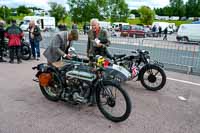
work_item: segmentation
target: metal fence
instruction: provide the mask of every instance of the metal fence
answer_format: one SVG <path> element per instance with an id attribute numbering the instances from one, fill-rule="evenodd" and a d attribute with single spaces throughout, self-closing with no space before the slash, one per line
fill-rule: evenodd
<path id="1" fill-rule="evenodd" d="M 200 75 L 200 46 L 196 43 L 187 43 L 172 41 L 164 41 L 159 38 L 150 38 L 146 39 L 142 38 L 116 37 L 112 37 L 114 38 L 110 38 L 111 42 L 111 47 L 110 45 L 109 50 L 112 54 L 116 53 L 120 53 L 131 54 L 131 51 L 138 49 L 144 49 L 149 51 L 150 53 L 151 59 L 156 60 L 157 60 L 164 63 L 165 64 L 165 68 L 192 73 Z M 80 35 L 79 40 L 73 43 L 73 46 L 79 54 L 86 55 L 87 40 L 87 36 L 85 35 Z M 44 34 L 43 35 L 43 40 L 41 43 L 41 47 L 42 47 L 46 48 L 49 44 L 54 34 L 50 33 L 46 33 Z"/>

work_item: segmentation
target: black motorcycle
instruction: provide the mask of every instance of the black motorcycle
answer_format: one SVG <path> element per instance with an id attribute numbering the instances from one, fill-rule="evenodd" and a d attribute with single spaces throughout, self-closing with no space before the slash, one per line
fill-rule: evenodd
<path id="1" fill-rule="evenodd" d="M 166 82 L 166 75 L 163 69 L 161 69 L 165 66 L 161 63 L 156 61 L 151 61 L 150 58 L 149 52 L 145 50 L 143 50 L 137 49 L 139 50 L 132 51 L 130 55 L 122 54 L 114 54 L 112 58 L 111 59 L 105 58 L 107 57 L 103 58 L 107 61 L 108 65 L 106 70 L 105 71 L 105 78 L 110 79 L 108 80 L 113 80 L 113 79 L 120 82 L 127 82 L 125 81 L 136 79 L 136 81 L 140 81 L 143 86 L 148 90 L 155 91 L 159 90 L 163 88 Z M 69 47 L 69 53 L 71 53 L 76 61 L 83 61 L 87 62 L 87 60 L 84 60 L 78 57 L 78 55 L 73 47 Z"/>
<path id="2" fill-rule="evenodd" d="M 131 73 L 131 77 L 130 80 L 133 79 L 137 78 L 137 80 L 141 81 L 141 84 L 148 90 L 155 91 L 159 90 L 163 88 L 166 82 L 166 75 L 163 69 L 161 69 L 165 66 L 161 63 L 156 61 L 151 61 L 150 59 L 149 52 L 145 50 L 141 50 L 137 49 L 139 50 L 132 51 L 130 55 L 122 54 L 118 54 L 113 56 L 114 63 L 124 67 L 125 68 Z M 120 77 L 114 77 L 116 78 L 120 81 Z"/>
<path id="3" fill-rule="evenodd" d="M 131 102 L 129 97 L 126 91 L 122 88 L 118 82 L 106 80 L 104 77 L 104 72 L 105 68 L 96 65 L 91 67 L 91 66 L 85 63 L 81 63 L 80 61 L 65 60 L 65 61 L 53 63 L 52 65 L 44 64 L 40 64 L 32 68 L 38 70 L 36 76 L 38 80 L 39 84 L 41 90 L 43 94 L 48 100 L 55 101 L 61 100 L 75 104 L 88 104 L 92 103 L 92 104 L 96 103 L 99 109 L 104 116 L 108 119 L 114 122 L 120 122 L 126 120 L 129 116 L 131 112 Z"/>
<path id="4" fill-rule="evenodd" d="M 27 42 L 26 42 L 24 38 L 21 40 L 20 58 L 24 60 L 29 60 L 31 57 L 31 51 L 30 44 Z M 5 56 L 9 56 L 9 53 L 8 48 L 9 50 L 8 45 L 8 41 L 6 38 L 4 44 L 5 44 L 4 47 L 4 53 L 3 51 L 4 55 Z"/>

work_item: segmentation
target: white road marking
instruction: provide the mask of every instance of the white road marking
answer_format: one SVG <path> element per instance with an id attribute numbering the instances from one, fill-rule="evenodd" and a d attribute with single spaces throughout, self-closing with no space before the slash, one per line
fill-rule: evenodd
<path id="1" fill-rule="evenodd" d="M 166 78 L 169 80 L 180 82 L 193 85 L 198 86 L 200 86 L 200 84 L 198 83 L 196 83 L 188 81 L 182 80 L 171 78 Z"/>

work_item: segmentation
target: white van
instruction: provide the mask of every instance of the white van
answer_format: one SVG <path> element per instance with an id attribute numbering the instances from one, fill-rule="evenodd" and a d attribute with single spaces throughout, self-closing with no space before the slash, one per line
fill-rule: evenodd
<path id="1" fill-rule="evenodd" d="M 129 23 L 119 22 L 115 22 L 112 24 L 112 28 L 116 31 L 120 31 L 122 28 L 122 26 L 127 25 L 129 25 Z"/>
<path id="2" fill-rule="evenodd" d="M 41 30 L 43 30 L 47 28 L 55 29 L 55 19 L 54 17 L 42 16 L 25 16 L 21 25 L 20 28 L 25 31 L 28 30 L 29 24 L 29 22 L 33 20 L 37 26 L 39 26 Z"/>
<path id="3" fill-rule="evenodd" d="M 182 24 L 181 26 L 180 24 L 179 30 L 178 30 L 176 39 L 179 41 L 181 40 L 184 41 L 195 41 L 200 42 L 200 24 Z"/>
<path id="4" fill-rule="evenodd" d="M 99 24 L 101 28 L 109 30 L 111 27 L 111 23 L 109 22 L 103 21 L 99 21 Z"/>

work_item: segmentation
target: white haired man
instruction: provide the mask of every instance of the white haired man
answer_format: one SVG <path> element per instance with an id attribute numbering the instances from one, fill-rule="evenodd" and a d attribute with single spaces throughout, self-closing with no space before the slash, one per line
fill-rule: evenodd
<path id="1" fill-rule="evenodd" d="M 29 26 L 29 39 L 31 46 L 33 58 L 39 60 L 40 56 L 40 46 L 39 42 L 42 40 L 41 31 L 40 33 L 40 28 L 37 26 L 36 26 L 34 21 L 32 21 L 34 20 L 30 21 Z"/>
<path id="2" fill-rule="evenodd" d="M 102 29 L 101 28 L 99 24 L 99 23 L 98 19 L 92 19 L 90 24 L 91 24 L 92 29 L 90 31 L 89 29 L 88 36 L 87 53 L 88 58 L 91 60 L 97 55 L 105 56 L 109 58 L 113 58 L 112 57 L 109 53 L 107 49 L 107 48 L 110 44 L 110 40 L 109 42 L 107 31 Z"/>

